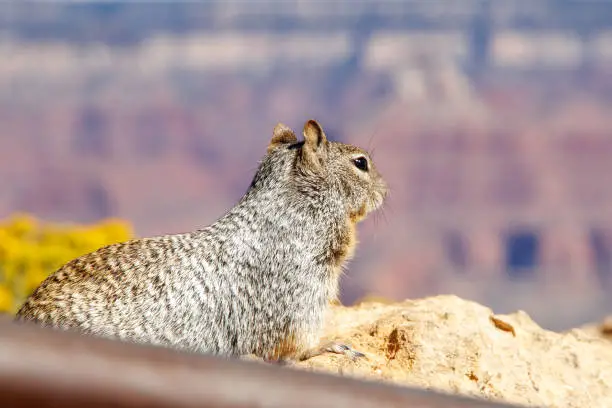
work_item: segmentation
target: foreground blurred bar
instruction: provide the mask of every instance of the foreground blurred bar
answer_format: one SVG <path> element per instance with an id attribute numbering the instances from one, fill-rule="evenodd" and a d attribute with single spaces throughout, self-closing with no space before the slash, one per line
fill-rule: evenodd
<path id="1" fill-rule="evenodd" d="M 5 316 L 0 319 L 0 406 L 8 408 L 31 407 L 86 407 L 90 408 L 109 407 L 185 408 L 190 407 L 348 407 L 352 408 L 383 407 L 457 408 L 462 407 L 502 407 L 507 406 L 406 388 L 249 362 L 175 352 L 170 350 L 98 339 L 26 325 L 15 325 Z"/>

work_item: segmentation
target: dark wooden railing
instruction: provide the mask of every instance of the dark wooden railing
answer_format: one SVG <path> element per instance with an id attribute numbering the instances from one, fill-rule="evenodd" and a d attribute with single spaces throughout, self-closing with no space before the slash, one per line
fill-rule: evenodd
<path id="1" fill-rule="evenodd" d="M 0 406 L 8 408 L 34 407 L 95 408 L 109 407 L 122 408 L 134 407 L 153 408 L 222 407 L 226 408 L 269 407 L 335 407 L 358 408 L 412 407 L 427 408 L 500 407 L 509 406 L 374 382 L 364 381 L 251 362 L 183 353 L 155 347 L 148 347 L 88 337 L 26 325 L 16 325 L 6 318 L 0 318 Z"/>

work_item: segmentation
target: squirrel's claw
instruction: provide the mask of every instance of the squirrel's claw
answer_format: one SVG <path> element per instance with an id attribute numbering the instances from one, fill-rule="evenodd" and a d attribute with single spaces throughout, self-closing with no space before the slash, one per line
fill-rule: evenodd
<path id="1" fill-rule="evenodd" d="M 342 354 L 345 355 L 353 360 L 357 360 L 358 358 L 365 357 L 365 354 L 353 349 L 345 344 L 337 343 L 333 342 L 326 347 L 326 351 L 338 354 Z"/>
<path id="2" fill-rule="evenodd" d="M 328 342 L 306 351 L 301 354 L 297 359 L 299 361 L 303 361 L 320 355 L 326 353 L 330 353 L 341 354 L 346 356 L 350 358 L 354 361 L 366 355 L 344 344 L 335 342 Z"/>

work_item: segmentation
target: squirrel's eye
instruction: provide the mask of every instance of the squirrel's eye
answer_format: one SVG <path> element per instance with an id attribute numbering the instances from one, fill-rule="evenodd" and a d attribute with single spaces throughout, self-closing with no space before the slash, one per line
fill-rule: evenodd
<path id="1" fill-rule="evenodd" d="M 362 156 L 359 157 L 354 159 L 353 161 L 356 167 L 363 171 L 368 171 L 368 163 L 366 158 Z"/>

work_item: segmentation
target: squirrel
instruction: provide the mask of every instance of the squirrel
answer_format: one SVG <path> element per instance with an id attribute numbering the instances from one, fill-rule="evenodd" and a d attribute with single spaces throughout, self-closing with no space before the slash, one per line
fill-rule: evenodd
<path id="1" fill-rule="evenodd" d="M 190 351 L 234 357 L 261 358 L 266 361 L 289 362 L 301 361 L 328 352 L 356 358 L 364 355 L 342 343 L 321 341 L 320 335 L 329 304 L 338 298 L 339 280 L 346 263 L 353 255 L 356 244 L 356 224 L 384 203 L 389 189 L 366 151 L 352 145 L 329 141 L 318 121 L 308 120 L 303 127 L 303 141 L 298 141 L 294 132 L 281 122 L 276 125 L 265 155 L 259 164 L 249 188 L 235 206 L 209 226 L 187 233 L 133 239 L 104 247 L 70 261 L 46 278 L 27 299 L 16 314 L 15 322 L 31 322 L 56 329 L 76 330 L 83 334 Z"/>

